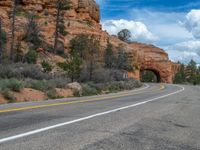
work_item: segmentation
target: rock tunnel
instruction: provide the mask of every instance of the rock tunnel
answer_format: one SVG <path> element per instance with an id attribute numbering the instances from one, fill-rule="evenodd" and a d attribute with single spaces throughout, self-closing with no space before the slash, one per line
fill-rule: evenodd
<path id="1" fill-rule="evenodd" d="M 152 45 L 145 44 L 134 42 L 131 45 L 133 49 L 137 52 L 137 57 L 135 58 L 138 66 L 138 70 L 134 72 L 132 76 L 138 79 L 141 79 L 142 73 L 146 71 L 151 71 L 155 74 L 156 78 L 156 81 L 160 83 L 173 83 L 173 79 L 175 75 L 179 69 L 179 65 L 170 61 L 168 55 L 164 50 L 159 48 Z"/>
<path id="2" fill-rule="evenodd" d="M 140 80 L 143 82 L 151 82 L 160 83 L 161 81 L 161 79 L 159 71 L 155 69 L 152 69 L 148 68 L 150 69 L 140 70 Z"/>

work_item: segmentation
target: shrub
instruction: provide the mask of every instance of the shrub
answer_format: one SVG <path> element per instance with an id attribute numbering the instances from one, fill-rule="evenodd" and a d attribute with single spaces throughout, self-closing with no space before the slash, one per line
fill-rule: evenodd
<path id="1" fill-rule="evenodd" d="M 16 99 L 13 94 L 10 90 L 7 89 L 3 91 L 2 94 L 4 97 L 4 98 L 8 100 L 8 103 L 11 103 L 16 102 Z"/>
<path id="2" fill-rule="evenodd" d="M 25 55 L 25 59 L 27 63 L 31 64 L 35 64 L 37 60 L 38 56 L 37 52 L 34 50 L 29 50 L 27 54 Z"/>
<path id="3" fill-rule="evenodd" d="M 51 63 L 50 65 L 47 61 L 43 61 L 41 65 L 42 65 L 44 72 L 51 72 L 53 68 L 51 65 Z"/>
<path id="4" fill-rule="evenodd" d="M 24 87 L 23 82 L 13 78 L 11 79 L 1 79 L 0 82 L 0 91 L 3 91 L 8 89 L 16 92 L 20 92 L 20 90 Z"/>
<path id="5" fill-rule="evenodd" d="M 65 88 L 69 82 L 69 79 L 65 78 L 55 78 L 57 79 L 43 80 L 32 80 L 30 79 L 26 80 L 26 85 L 24 86 L 31 88 L 42 91 L 47 92 L 45 91 L 51 90 L 57 88 Z"/>
<path id="6" fill-rule="evenodd" d="M 102 83 L 107 82 L 114 81 L 114 79 L 112 75 L 111 76 L 111 71 L 107 69 L 99 68 L 101 69 L 96 69 L 94 72 L 92 80 L 93 81 L 96 83 Z"/>
<path id="7" fill-rule="evenodd" d="M 21 92 L 20 91 L 23 87 L 23 83 L 20 81 L 16 79 L 9 79 L 11 80 L 7 80 L 9 81 L 7 87 L 8 88 L 13 91 L 17 92 Z"/>
<path id="8" fill-rule="evenodd" d="M 56 87 L 55 83 L 51 82 L 50 82 L 47 80 L 28 80 L 30 81 L 26 81 L 26 87 L 32 88 L 38 90 L 45 92 L 51 89 L 56 88 Z"/>
<path id="9" fill-rule="evenodd" d="M 113 70 L 109 70 L 111 71 L 111 75 L 114 79 L 116 81 L 123 81 L 124 79 L 123 74 L 125 73 L 123 71 L 119 70 L 111 69 Z"/>
<path id="10" fill-rule="evenodd" d="M 52 90 L 48 90 L 46 93 L 46 95 L 49 97 L 47 98 L 54 99 L 61 98 L 57 93 L 55 89 L 50 89 Z"/>
<path id="11" fill-rule="evenodd" d="M 36 65 L 32 64 L 14 63 L 16 64 L 5 64 L 1 65 L 0 63 L 0 78 L 15 78 L 20 79 L 29 78 L 41 80 L 42 79 L 49 79 L 53 78 L 52 76 L 46 73 L 43 73 L 40 67 Z"/>
<path id="12" fill-rule="evenodd" d="M 89 73 L 86 67 L 85 67 L 81 70 L 80 75 L 80 76 L 78 80 L 80 82 L 85 82 L 89 81 Z"/>
<path id="13" fill-rule="evenodd" d="M 83 84 L 82 87 L 82 91 L 81 96 L 87 96 L 96 95 L 100 93 L 95 89 L 97 88 L 91 87 L 91 86 L 87 84 Z"/>

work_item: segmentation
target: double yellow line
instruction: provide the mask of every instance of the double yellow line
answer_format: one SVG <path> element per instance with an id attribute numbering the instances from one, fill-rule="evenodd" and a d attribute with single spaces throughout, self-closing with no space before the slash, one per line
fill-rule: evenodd
<path id="1" fill-rule="evenodd" d="M 47 104 L 32 106 L 28 106 L 17 108 L 13 108 L 0 110 L 0 113 L 4 113 L 11 112 L 20 111 L 34 109 L 45 108 L 50 107 L 63 105 L 67 105 L 81 103 L 91 102 L 103 100 L 113 98 L 118 98 L 126 96 L 128 96 L 140 94 L 145 92 L 132 93 L 132 94 L 128 92 L 124 93 L 120 95 L 107 96 L 101 97 L 85 100 L 78 100 L 74 101 L 62 102 L 57 103 Z M 157 90 L 162 90 L 166 87 L 164 85 L 160 85 L 160 88 Z"/>

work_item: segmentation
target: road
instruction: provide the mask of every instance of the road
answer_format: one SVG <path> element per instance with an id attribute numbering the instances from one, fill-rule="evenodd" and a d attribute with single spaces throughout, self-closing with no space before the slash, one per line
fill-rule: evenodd
<path id="1" fill-rule="evenodd" d="M 34 102 L 0 105 L 0 150 L 200 150 L 200 87 L 171 85 L 165 84 L 149 84 L 139 89 L 106 95 L 78 98 L 73 98 L 58 100 L 39 102 Z"/>

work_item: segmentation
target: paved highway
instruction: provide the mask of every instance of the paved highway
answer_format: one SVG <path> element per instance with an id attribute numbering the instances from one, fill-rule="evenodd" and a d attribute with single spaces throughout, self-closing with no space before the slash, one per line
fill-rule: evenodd
<path id="1" fill-rule="evenodd" d="M 181 86 L 162 84 L 150 84 L 136 90 L 106 95 L 80 98 L 74 98 L 40 102 L 33 102 L 13 104 L 3 105 L 0 106 L 0 150 L 119 150 L 200 150 L 200 87 L 186 86 Z"/>

